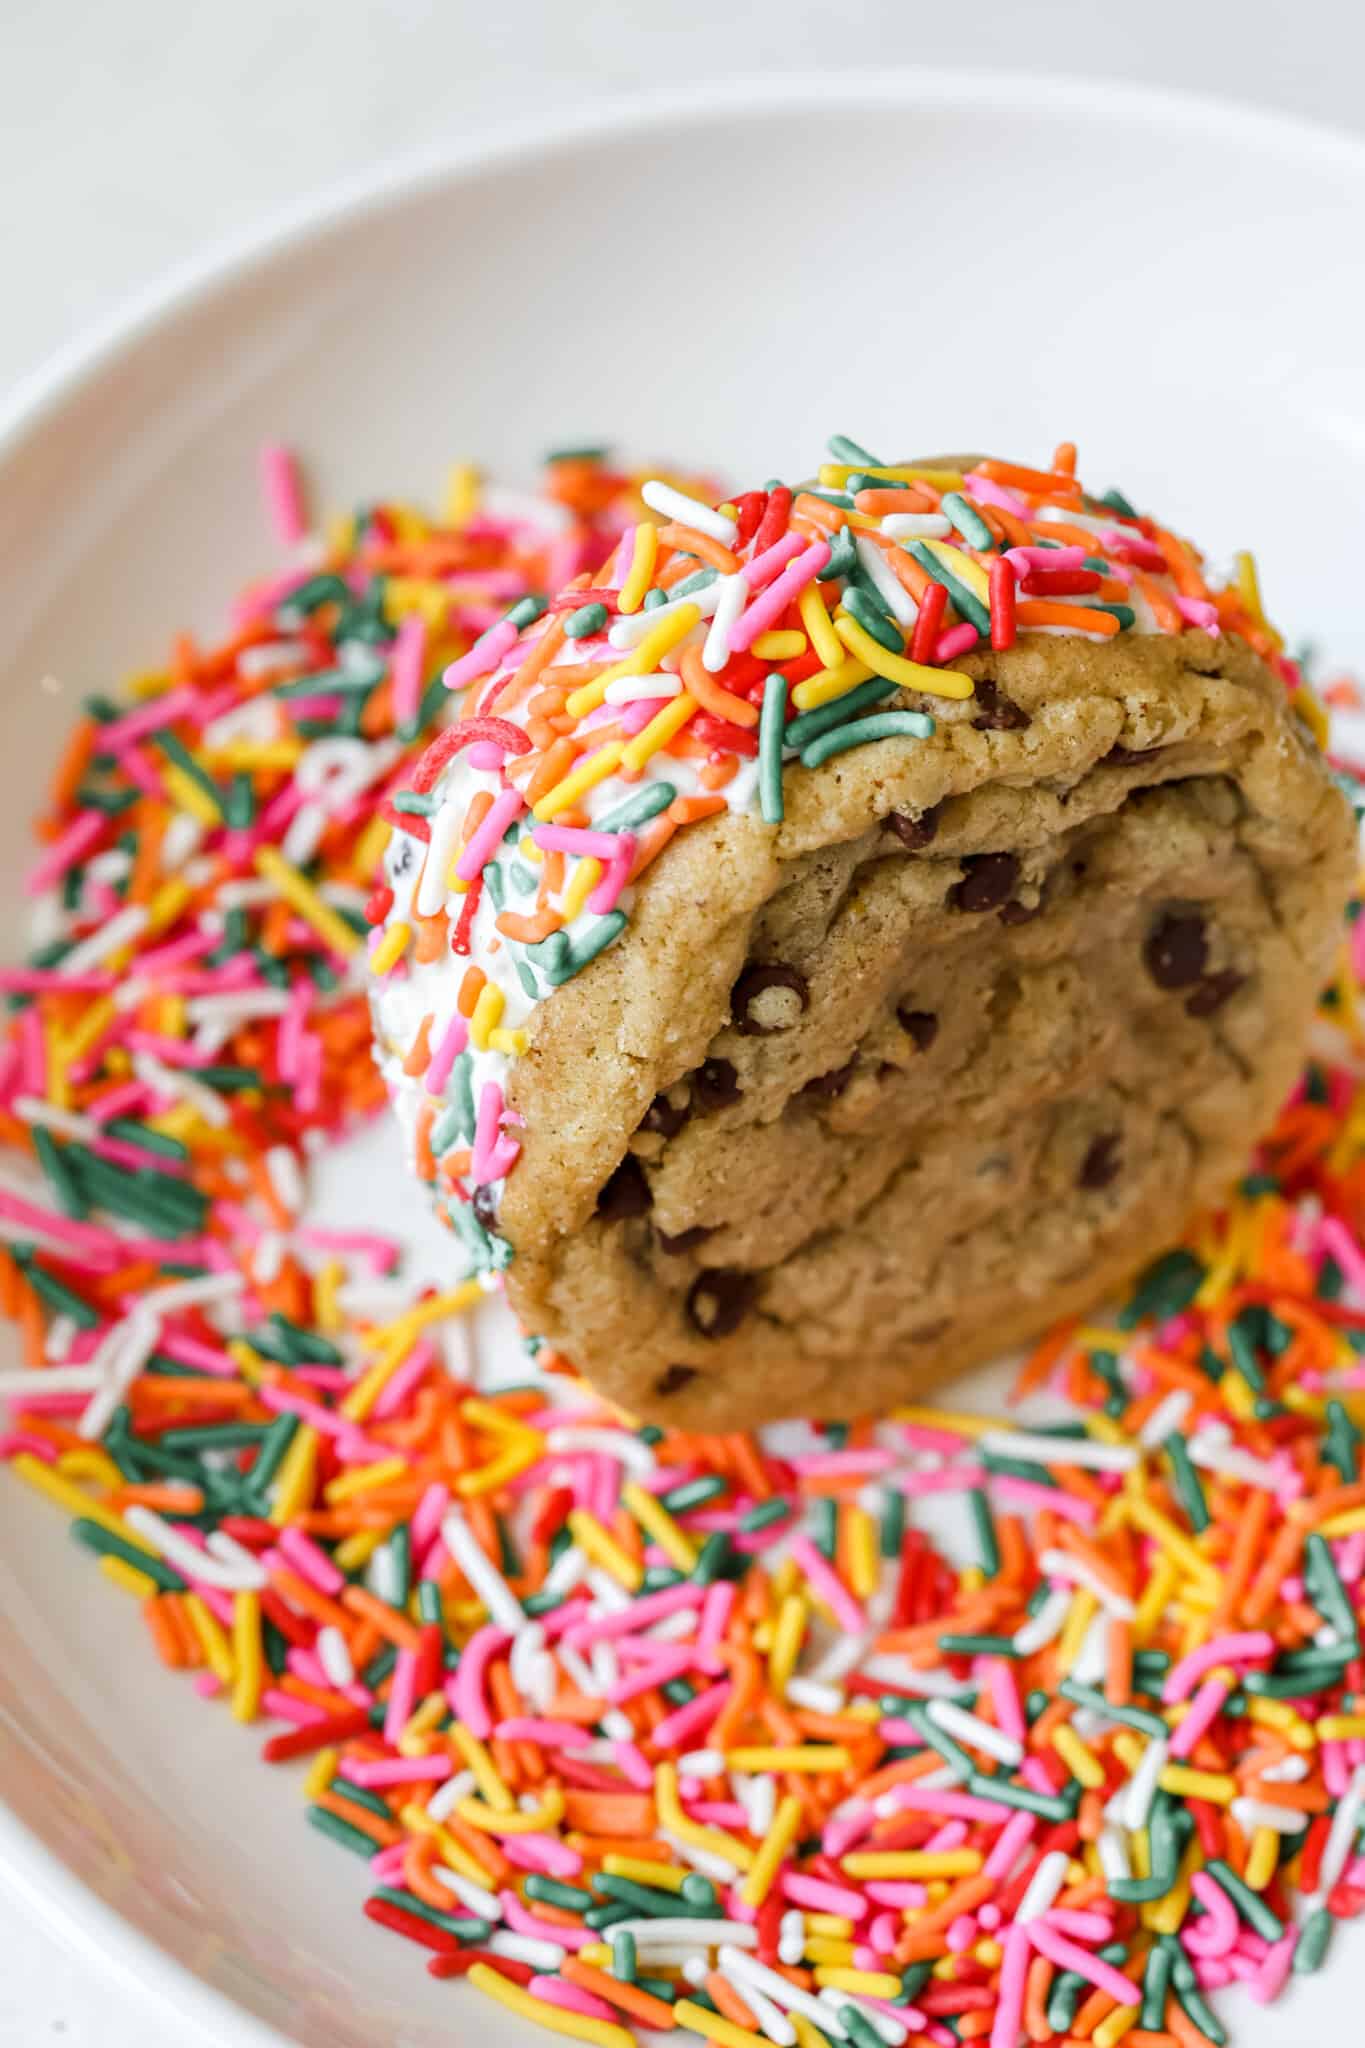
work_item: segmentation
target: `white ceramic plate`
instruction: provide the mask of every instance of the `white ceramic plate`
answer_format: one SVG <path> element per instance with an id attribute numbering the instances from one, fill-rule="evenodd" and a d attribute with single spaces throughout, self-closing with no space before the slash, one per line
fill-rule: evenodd
<path id="1" fill-rule="evenodd" d="M 200 270 L 36 381 L 0 433 L 0 699 L 16 722 L 0 762 L 0 854 L 6 951 L 20 942 L 19 874 L 37 781 L 80 694 L 158 656 L 176 625 L 216 626 L 233 589 L 270 558 L 255 498 L 255 446 L 278 433 L 306 451 L 322 498 L 345 504 L 374 489 L 435 492 L 448 460 L 467 453 L 507 478 L 527 477 L 547 445 L 608 436 L 637 454 L 705 459 L 740 479 L 808 468 L 834 428 L 893 451 L 980 445 L 1036 462 L 1062 437 L 1079 439 L 1086 477 L 1119 484 L 1224 550 L 1254 539 L 1275 617 L 1365 664 L 1359 568 L 1365 417 L 1360 368 L 1365 286 L 1356 254 L 1365 203 L 1365 150 L 1276 120 L 1108 87 L 921 74 L 744 86 L 584 113 L 555 132 L 467 145 L 341 197 Z M 296 1784 L 254 1762 L 259 1738 L 196 1703 L 150 1656 L 128 1603 L 100 1580 L 46 1505 L 1 1479 L 0 1861 L 28 1902 L 226 2043 L 408 2048 L 480 2034 L 497 2048 L 530 2037 L 464 1989 L 429 1981 L 414 1953 L 361 1918 L 362 1872 L 303 1826 Z M 1240 2041 L 1287 2048 L 1339 2030 L 1365 1990 L 1365 1936 L 1343 1935 L 1328 1971 L 1268 2014 L 1236 2012 Z M 379 1135 L 336 1170 L 338 1212 L 419 1216 Z"/>

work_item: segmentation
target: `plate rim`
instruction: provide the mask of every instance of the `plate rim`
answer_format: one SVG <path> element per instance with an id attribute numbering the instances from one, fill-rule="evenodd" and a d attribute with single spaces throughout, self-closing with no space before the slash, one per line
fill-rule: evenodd
<path id="1" fill-rule="evenodd" d="M 510 164 L 531 164 L 670 126 L 684 129 L 725 113 L 782 114 L 917 106 L 943 112 L 958 107 L 1149 121 L 1155 129 L 1196 130 L 1218 144 L 1316 159 L 1365 181 L 1365 138 L 1332 123 L 1187 89 L 1056 72 L 902 65 L 877 70 L 844 68 L 825 74 L 806 69 L 778 76 L 753 73 L 703 84 L 618 92 L 571 107 L 477 124 L 456 137 L 394 155 L 318 188 L 225 236 L 118 301 L 0 395 L 0 479 L 6 466 L 103 374 L 155 338 L 158 328 L 246 282 L 254 271 L 334 230 Z M 189 1966 L 154 1936 L 135 1926 L 78 1875 L 30 1824 L 0 1800 L 0 1895 L 21 1905 L 53 1938 L 80 1953 L 95 1971 L 125 1986 L 138 2004 L 187 2014 L 217 2048 L 287 2048 L 287 2036 Z"/>

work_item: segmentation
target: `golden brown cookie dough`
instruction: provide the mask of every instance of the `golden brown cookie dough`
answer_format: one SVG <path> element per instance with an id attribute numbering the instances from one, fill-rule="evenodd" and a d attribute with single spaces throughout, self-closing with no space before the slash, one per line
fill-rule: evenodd
<path id="1" fill-rule="evenodd" d="M 642 1416 L 700 1429 L 746 1427 L 780 1415 L 848 1416 L 908 1398 L 1099 1300 L 1234 1177 L 1294 1078 L 1314 995 L 1330 966 L 1354 863 L 1351 816 L 1278 677 L 1241 639 L 1191 632 L 1104 642 L 1053 634 L 957 663 L 977 682 L 971 700 L 938 704 L 932 744 L 870 743 L 814 770 L 788 767 L 784 822 L 729 812 L 681 834 L 646 874 L 622 939 L 535 1010 L 509 1098 L 526 1119 L 523 1156 L 504 1193 L 498 1225 L 516 1251 L 504 1277 L 511 1306 L 609 1395 Z"/>

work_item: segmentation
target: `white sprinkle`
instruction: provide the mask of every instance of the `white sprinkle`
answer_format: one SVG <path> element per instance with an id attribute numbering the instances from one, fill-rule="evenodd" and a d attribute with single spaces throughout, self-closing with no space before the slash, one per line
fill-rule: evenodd
<path id="1" fill-rule="evenodd" d="M 686 1775 L 698 1779 L 706 1779 L 725 1772 L 725 1758 L 721 1751 L 703 1748 L 678 1756 L 677 1768 L 680 1775 Z"/>
<path id="2" fill-rule="evenodd" d="M 106 1336 L 96 1353 L 94 1362 L 100 1365 L 103 1383 L 87 1404 L 77 1424 L 78 1434 L 87 1441 L 93 1441 L 102 1436 L 133 1380 L 140 1374 L 159 1341 L 161 1329 L 160 1320 L 142 1304 Z"/>
<path id="3" fill-rule="evenodd" d="M 926 1710 L 928 1719 L 947 1734 L 1011 1767 L 1022 1762 L 1023 1748 L 1018 1741 L 951 1701 L 939 1699 L 931 1701 Z"/>
<path id="4" fill-rule="evenodd" d="M 833 1683 L 843 1678 L 861 1662 L 873 1639 L 871 1632 L 854 1635 L 838 1635 L 829 1648 L 806 1675 L 808 1680 L 818 1683 Z M 897 1659 L 897 1670 L 901 1666 Z"/>
<path id="5" fill-rule="evenodd" d="M 155 1290 L 144 1297 L 142 1305 L 163 1317 L 188 1307 L 205 1307 L 223 1303 L 242 1294 L 246 1286 L 246 1276 L 240 1272 L 209 1274 L 180 1281 Z"/>
<path id="6" fill-rule="evenodd" d="M 1127 1880 L 1131 1877 L 1131 1864 L 1125 1836 L 1117 1826 L 1106 1826 L 1101 1829 L 1096 1845 L 1101 1868 L 1106 1881 Z"/>
<path id="7" fill-rule="evenodd" d="M 252 1271 L 257 1285 L 271 1285 L 278 1277 L 283 1267 L 286 1245 L 285 1237 L 277 1230 L 263 1231 L 252 1253 Z"/>
<path id="8" fill-rule="evenodd" d="M 693 1988 L 703 1986 L 708 1973 L 707 1960 L 704 1956 L 693 1954 L 686 1957 L 680 1965 L 680 1973 Z"/>
<path id="9" fill-rule="evenodd" d="M 230 1121 L 230 1111 L 226 1102 L 211 1088 L 193 1078 L 192 1074 L 171 1069 L 149 1054 L 140 1051 L 133 1054 L 132 1063 L 134 1075 L 157 1092 L 189 1104 L 211 1124 L 221 1128 Z"/>
<path id="10" fill-rule="evenodd" d="M 436 1875 L 470 1912 L 496 1922 L 502 1919 L 503 1907 L 495 1894 L 459 1873 L 454 1872 L 444 1865 L 436 1864 L 434 1868 Z"/>
<path id="11" fill-rule="evenodd" d="M 599 1724 L 605 1735 L 614 1741 L 633 1741 L 635 1737 L 634 1727 L 622 1709 L 617 1707 L 610 1707 L 600 1718 Z"/>
<path id="12" fill-rule="evenodd" d="M 1065 1850 L 1055 1850 L 1045 1854 L 1039 1861 L 1015 1914 L 1016 1924 L 1025 1924 L 1040 1917 L 1051 1908 L 1065 1881 L 1070 1858 Z"/>
<path id="13" fill-rule="evenodd" d="M 812 1712 L 830 1715 L 842 1712 L 846 1701 L 843 1691 L 835 1685 L 822 1683 L 811 1677 L 794 1676 L 787 1682 L 786 1695 L 788 1703 Z"/>
<path id="14" fill-rule="evenodd" d="M 258 1559 L 242 1551 L 242 1561 L 228 1561 L 200 1550 L 153 1510 L 135 1502 L 124 1509 L 124 1518 L 130 1527 L 143 1537 L 172 1565 L 186 1575 L 220 1591 L 260 1591 L 267 1583 L 267 1573 Z"/>
<path id="15" fill-rule="evenodd" d="M 173 874 L 185 866 L 198 849 L 203 839 L 206 828 L 202 820 L 187 812 L 177 812 L 172 818 L 163 838 L 158 857 L 158 865 L 162 873 Z"/>
<path id="16" fill-rule="evenodd" d="M 555 1645 L 555 1654 L 563 1671 L 568 1677 L 576 1690 L 588 1698 L 597 1698 L 601 1696 L 595 1674 L 581 1654 L 571 1646 L 561 1641 Z M 635 1732 L 631 1729 L 631 1740 Z"/>
<path id="17" fill-rule="evenodd" d="M 99 1365 L 93 1360 L 84 1364 L 70 1365 L 54 1365 L 43 1369 L 39 1385 L 43 1394 L 92 1393 L 103 1384 L 103 1374 Z M 35 1392 L 35 1376 L 30 1370 L 0 1372 L 0 1396 L 21 1403 Z"/>
<path id="18" fill-rule="evenodd" d="M 1072 1668 L 1072 1677 L 1079 1683 L 1093 1686 L 1102 1682 L 1107 1670 L 1109 1618 L 1101 1612 L 1094 1617 L 1087 1629 Z"/>
<path id="19" fill-rule="evenodd" d="M 148 907 L 142 904 L 132 904 L 125 907 L 76 946 L 59 961 L 54 971 L 64 977 L 83 973 L 135 939 L 142 931 L 148 920 Z"/>
<path id="20" fill-rule="evenodd" d="M 733 1920 L 661 1916 L 644 1916 L 613 1923 L 612 1934 L 628 1933 L 633 1936 L 639 1949 L 652 1949 L 661 1945 L 674 1944 L 690 1949 L 699 1947 L 709 1949 L 725 1942 L 740 1949 L 757 1946 L 757 1930 L 753 1925 Z"/>
<path id="21" fill-rule="evenodd" d="M 1153 1449 L 1162 1444 L 1168 1436 L 1181 1430 L 1192 1405 L 1193 1395 L 1185 1389 L 1176 1388 L 1165 1397 L 1147 1419 L 1138 1433 L 1138 1441 L 1145 1449 Z"/>
<path id="22" fill-rule="evenodd" d="M 680 677 L 662 672 L 656 672 L 642 677 L 621 677 L 606 686 L 605 701 L 614 705 L 624 705 L 645 699 L 669 699 L 681 695 L 683 686 Z"/>
<path id="23" fill-rule="evenodd" d="M 723 576 L 718 587 L 719 593 L 702 654 L 703 665 L 709 673 L 717 673 L 724 668 L 729 658 L 729 632 L 745 608 L 749 595 L 748 586 L 742 574 Z"/>
<path id="24" fill-rule="evenodd" d="M 203 738 L 207 748 L 220 748 L 235 740 L 246 738 L 266 743 L 275 737 L 278 723 L 272 701 L 268 698 L 254 700 L 225 713 L 204 728 Z M 253 681 L 298 665 L 303 660 L 310 658 L 310 651 L 306 643 L 280 639 L 241 649 L 236 659 L 238 673 L 244 680 Z"/>
<path id="25" fill-rule="evenodd" d="M 1189 1455 L 1196 1465 L 1270 1492 L 1276 1492 L 1282 1482 L 1282 1475 L 1275 1466 L 1234 1445 L 1222 1442 L 1219 1434 L 1211 1429 L 1195 1432 L 1188 1440 Z"/>
<path id="26" fill-rule="evenodd" d="M 732 547 L 738 533 L 736 521 L 731 517 L 676 489 L 662 480 L 652 478 L 642 485 L 640 495 L 646 504 L 666 518 L 692 527 L 728 548 Z"/>
<path id="27" fill-rule="evenodd" d="M 731 1780 L 735 1793 L 746 1812 L 750 1833 L 760 1840 L 765 1837 L 775 1818 L 777 1792 L 775 1778 L 770 1774 L 764 1773 L 752 1777 L 742 1774 L 734 1775 Z"/>
<path id="28" fill-rule="evenodd" d="M 306 1192 L 297 1154 L 288 1146 L 280 1144 L 268 1148 L 265 1155 L 265 1166 L 275 1192 L 285 1209 L 292 1215 L 297 1215 L 304 1207 Z"/>
<path id="29" fill-rule="evenodd" d="M 338 1688 L 343 1688 L 354 1682 L 355 1674 L 353 1660 L 345 1638 L 335 1626 L 328 1624 L 320 1630 L 315 1643 L 316 1654 L 329 1683 Z"/>
<path id="30" fill-rule="evenodd" d="M 794 2048 L 797 2038 L 796 2029 L 788 2017 L 753 1979 L 725 1962 L 726 1955 L 732 1953 L 741 1965 L 745 1959 L 740 1951 L 729 1949 L 728 1945 L 719 1952 L 717 1966 L 721 1974 L 742 1996 L 755 2017 L 764 2036 L 779 2048 Z"/>
<path id="31" fill-rule="evenodd" d="M 1047 1465 L 1065 1465 L 1112 1472 L 1128 1471 L 1138 1463 L 1139 1453 L 1135 1446 L 1110 1444 L 1081 1438 L 992 1429 L 982 1433 L 978 1440 L 979 1447 L 994 1454 L 1019 1458 Z"/>
<path id="32" fill-rule="evenodd" d="M 1278 1834 L 1298 1834 L 1308 1826 L 1308 1815 L 1291 1808 L 1252 1798 L 1235 1798 L 1231 1801 L 1230 1810 L 1240 1826 L 1248 1833 L 1259 1827 L 1269 1828 Z"/>
<path id="33" fill-rule="evenodd" d="M 1309 1775 L 1310 1767 L 1306 1758 L 1298 1753 L 1290 1753 L 1279 1762 L 1260 1771 L 1260 1778 L 1266 1782 L 1299 1782 Z"/>
<path id="34" fill-rule="evenodd" d="M 855 534 L 854 548 L 867 579 L 874 585 L 894 619 L 907 630 L 913 627 L 918 617 L 918 606 L 893 573 L 883 553 L 864 533 Z"/>
<path id="35" fill-rule="evenodd" d="M 1062 1630 L 1072 1603 L 1072 1596 L 1060 1588 L 1049 1593 L 1039 1610 L 1014 1633 L 1012 1646 L 1020 1656 L 1030 1656 L 1053 1640 Z"/>
<path id="36" fill-rule="evenodd" d="M 557 1971 L 568 1953 L 563 1947 L 550 1941 L 497 1928 L 486 1940 L 483 1946 L 494 1953 L 503 1955 L 527 1964 L 538 1971 L 547 1972 Z"/>
<path id="37" fill-rule="evenodd" d="M 791 1908 L 784 1912 L 779 1923 L 778 1957 L 780 1962 L 790 1968 L 799 1966 L 804 1955 L 806 1939 L 804 1921 L 804 1916 L 799 1909 Z"/>
<path id="38" fill-rule="evenodd" d="M 441 1536 L 447 1550 L 485 1606 L 490 1619 L 499 1627 L 517 1635 L 526 1624 L 527 1617 L 502 1575 L 491 1563 L 469 1529 L 459 1508 L 451 1507 L 442 1518 Z"/>
<path id="39" fill-rule="evenodd" d="M 917 513 L 890 513 L 882 518 L 882 531 L 887 537 L 899 542 L 912 539 L 947 538 L 952 531 L 951 521 L 945 515 Z"/>
<path id="40" fill-rule="evenodd" d="M 814 1994 L 794 1985 L 756 1957 L 750 1956 L 728 1944 L 719 1950 L 718 1963 L 746 1998 L 752 1988 L 784 2009 L 798 2012 L 836 2038 L 846 2038 L 846 2029 L 836 2013 L 832 2016 Z M 804 1923 L 800 1913 L 787 1912 L 783 1915 L 779 1940 L 779 1958 L 789 1967 L 795 1967 L 804 1953 Z M 797 1924 L 791 1932 L 798 1946 L 794 1957 L 783 1954 L 782 1944 L 788 1937 L 788 1923 L 794 1920 Z"/>
<path id="41" fill-rule="evenodd" d="M 1365 1765 L 1358 1765 L 1354 1771 L 1346 1792 L 1339 1803 L 1333 1818 L 1319 1868 L 1317 1892 L 1314 1897 L 1329 1894 L 1340 1878 L 1351 1853 L 1365 1800 Z"/>
<path id="42" fill-rule="evenodd" d="M 459 845 L 465 806 L 455 798 L 446 797 L 431 822 L 431 835 L 414 902 L 415 913 L 420 917 L 433 917 L 445 908 L 449 887 L 451 864 Z"/>
<path id="43" fill-rule="evenodd" d="M 55 1315 L 47 1328 L 43 1347 L 45 1359 L 54 1364 L 59 1364 L 66 1361 L 75 1338 L 77 1326 L 73 1317 L 63 1313 Z"/>
<path id="44" fill-rule="evenodd" d="M 1149 1741 L 1139 1764 L 1122 1794 L 1123 1822 L 1130 1832 L 1137 1832 L 1146 1827 L 1160 1774 L 1168 1761 L 1168 1744 L 1164 1738 L 1155 1738 Z"/>
<path id="45" fill-rule="evenodd" d="M 281 1016 L 290 1009 L 293 999 L 289 990 L 266 988 L 208 994 L 189 998 L 185 1006 L 187 1019 L 191 1024 L 228 1023 Z"/>
<path id="46" fill-rule="evenodd" d="M 546 1449 L 553 1454 L 578 1455 L 586 1451 L 609 1456 L 628 1469 L 633 1477 L 646 1477 L 654 1471 L 657 1462 L 653 1448 L 636 1437 L 623 1431 L 570 1426 L 556 1426 L 546 1434 Z"/>
<path id="47" fill-rule="evenodd" d="M 683 598 L 676 598 L 663 605 L 616 618 L 608 632 L 608 642 L 616 650 L 629 650 L 638 645 L 654 627 L 677 613 L 683 605 L 694 605 L 704 619 L 711 616 L 719 599 L 720 578 Z"/>
<path id="48" fill-rule="evenodd" d="M 670 1846 L 682 1861 L 717 1883 L 726 1884 L 733 1883 L 739 1875 L 738 1866 L 728 1859 L 685 1840 L 666 1829 L 659 1829 L 659 1838 Z M 601 1725 L 606 1726 L 605 1716 Z"/>
<path id="49" fill-rule="evenodd" d="M 442 1824 L 459 1801 L 477 1791 L 477 1782 L 472 1772 L 466 1769 L 457 1773 L 436 1789 L 427 1803 L 427 1812 L 430 1818 Z"/>
<path id="50" fill-rule="evenodd" d="M 1059 1549 L 1046 1549 L 1040 1555 L 1038 1561 L 1041 1571 L 1050 1577 L 1063 1579 L 1086 1588 L 1111 1613 L 1121 1620 L 1132 1620 L 1137 1610 L 1132 1602 L 1116 1592 L 1085 1560 Z"/>

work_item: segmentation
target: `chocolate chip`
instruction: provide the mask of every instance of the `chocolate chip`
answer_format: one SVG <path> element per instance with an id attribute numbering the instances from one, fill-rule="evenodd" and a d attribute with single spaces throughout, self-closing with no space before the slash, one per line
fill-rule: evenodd
<path id="1" fill-rule="evenodd" d="M 1164 750 L 1160 744 L 1147 749 L 1133 749 L 1120 744 L 1114 744 L 1107 753 L 1100 758 L 1099 766 L 1129 766 L 1139 764 L 1152 758 Z"/>
<path id="2" fill-rule="evenodd" d="M 1011 896 L 1020 871 L 1019 859 L 1011 852 L 996 852 L 963 858 L 965 874 L 949 891 L 949 902 L 962 911 L 978 913 L 999 909 Z"/>
<path id="3" fill-rule="evenodd" d="M 885 827 L 893 832 L 908 851 L 920 850 L 930 844 L 936 836 L 940 819 L 941 805 L 935 805 L 915 815 L 897 811 L 890 812 L 882 821 Z"/>
<path id="4" fill-rule="evenodd" d="M 796 969 L 782 962 L 753 964 L 743 971 L 731 992 L 731 1008 L 733 1019 L 743 1036 L 772 1036 L 788 1028 L 809 1008 L 809 986 L 804 976 Z M 774 989 L 788 991 L 796 996 L 799 1006 L 798 1013 L 788 1014 L 789 1006 L 785 1004 L 766 1004 L 761 1015 L 754 1007 L 765 992 Z"/>
<path id="5" fill-rule="evenodd" d="M 730 1061 L 721 1058 L 705 1060 L 697 1069 L 692 1077 L 692 1097 L 697 1106 L 704 1110 L 714 1110 L 728 1106 L 740 1098 L 737 1070 Z"/>
<path id="6" fill-rule="evenodd" d="M 1030 906 L 1016 899 L 1012 899 L 1002 907 L 1000 914 L 1001 923 L 1008 926 L 1016 926 L 1026 924 L 1040 915 L 1043 907 L 1041 901 Z"/>
<path id="7" fill-rule="evenodd" d="M 638 1129 L 670 1139 L 680 1130 L 687 1119 L 688 1111 L 686 1105 L 679 1107 L 674 1105 L 665 1093 L 655 1096 Z"/>
<path id="8" fill-rule="evenodd" d="M 971 721 L 974 729 L 981 731 L 993 730 L 1006 731 L 1022 730 L 1031 724 L 1031 717 L 1024 709 L 1003 693 L 989 679 L 979 679 L 976 684 L 974 701 L 980 708 L 980 714 Z"/>
<path id="9" fill-rule="evenodd" d="M 919 1051 L 927 1051 L 935 1040 L 939 1027 L 939 1019 L 935 1013 L 911 1009 L 901 1006 L 896 1011 L 898 1021 L 910 1037 Z"/>
<path id="10" fill-rule="evenodd" d="M 917 1343 L 930 1342 L 944 1335 L 951 1326 L 951 1319 L 946 1317 L 917 1326 L 907 1333 L 909 1341 Z"/>
<path id="11" fill-rule="evenodd" d="M 671 1364 L 654 1380 L 652 1390 L 656 1395 L 665 1396 L 678 1392 L 697 1376 L 697 1369 L 684 1364 Z"/>
<path id="12" fill-rule="evenodd" d="M 1205 976 L 1186 1001 L 1185 1008 L 1188 1015 L 1197 1018 L 1204 1018 L 1212 1015 L 1222 1008 L 1244 984 L 1246 977 L 1234 969 L 1225 969 Z"/>
<path id="13" fill-rule="evenodd" d="M 1144 943 L 1143 956 L 1148 973 L 1159 988 L 1170 990 L 1188 987 L 1203 977 L 1207 959 L 1206 925 L 1203 916 L 1196 912 L 1168 911 L 1161 916 Z"/>
<path id="14" fill-rule="evenodd" d="M 1098 1191 L 1108 1186 L 1116 1177 L 1120 1169 L 1119 1151 L 1122 1135 L 1116 1131 L 1097 1133 L 1088 1147 L 1077 1175 L 1076 1186 L 1083 1191 Z"/>
<path id="15" fill-rule="evenodd" d="M 656 1237 L 661 1250 L 668 1255 L 681 1255 L 691 1250 L 713 1234 L 715 1226 L 693 1226 L 678 1233 L 670 1235 L 656 1226 Z"/>
<path id="16" fill-rule="evenodd" d="M 842 1067 L 813 1078 L 805 1084 L 800 1092 L 804 1095 L 825 1099 L 834 1099 L 843 1093 L 851 1082 L 858 1060 L 856 1054 Z"/>
<path id="17" fill-rule="evenodd" d="M 628 1153 L 621 1161 L 601 1190 L 597 1200 L 597 1213 L 604 1221 L 613 1222 L 646 1214 L 652 1203 L 652 1196 L 647 1179 L 639 1161 Z"/>
<path id="18" fill-rule="evenodd" d="M 690 1321 L 700 1334 L 713 1339 L 729 1334 L 740 1324 L 757 1294 L 758 1284 L 756 1275 L 733 1269 L 716 1268 L 702 1273 L 693 1283 L 686 1298 L 686 1309 Z"/>
<path id="19" fill-rule="evenodd" d="M 496 1199 L 491 1188 L 486 1185 L 480 1185 L 474 1192 L 471 1202 L 472 1213 L 485 1230 L 492 1231 L 496 1229 L 498 1212 Z"/>

